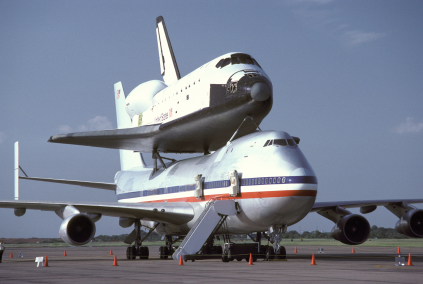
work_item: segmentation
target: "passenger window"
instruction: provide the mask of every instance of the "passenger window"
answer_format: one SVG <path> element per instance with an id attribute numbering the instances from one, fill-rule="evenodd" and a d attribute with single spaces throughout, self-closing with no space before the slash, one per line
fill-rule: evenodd
<path id="1" fill-rule="evenodd" d="M 285 139 L 275 139 L 274 141 L 274 145 L 285 146 L 287 146 L 287 143 Z"/>
<path id="2" fill-rule="evenodd" d="M 267 140 L 263 147 L 269 146 L 268 145 L 270 141 L 271 140 Z"/>
<path id="3" fill-rule="evenodd" d="M 231 61 L 230 58 L 226 58 L 226 60 L 225 58 L 221 65 L 221 69 L 222 68 L 230 64 Z"/>
<path id="4" fill-rule="evenodd" d="M 223 62 L 224 60 L 225 59 L 221 59 L 216 65 L 216 68 L 219 68 Z"/>
<path id="5" fill-rule="evenodd" d="M 289 145 L 291 146 L 295 146 L 296 144 L 294 140 L 292 139 L 287 139 Z"/>

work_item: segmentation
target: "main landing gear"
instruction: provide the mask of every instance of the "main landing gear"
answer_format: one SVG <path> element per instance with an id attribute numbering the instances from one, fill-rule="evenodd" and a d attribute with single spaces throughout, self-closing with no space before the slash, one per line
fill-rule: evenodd
<path id="1" fill-rule="evenodd" d="M 166 245 L 164 246 L 160 246 L 159 251 L 159 258 L 162 259 L 167 259 L 170 257 L 172 257 L 172 255 L 174 252 L 173 243 L 177 240 L 173 240 L 172 236 L 166 235 Z"/>
<path id="2" fill-rule="evenodd" d="M 127 247 L 126 254 L 126 256 L 128 260 L 135 260 L 138 255 L 139 259 L 148 259 L 149 257 L 149 250 L 147 246 L 142 246 L 141 233 L 141 225 L 140 220 L 136 220 L 134 223 L 136 237 L 135 238 L 135 243 L 133 246 Z M 149 233 L 156 228 L 154 227 Z"/>

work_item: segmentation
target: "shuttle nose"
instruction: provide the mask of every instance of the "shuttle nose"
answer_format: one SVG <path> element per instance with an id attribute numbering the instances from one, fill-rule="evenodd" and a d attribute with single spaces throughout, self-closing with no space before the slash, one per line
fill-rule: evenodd
<path id="1" fill-rule="evenodd" d="M 266 100 L 270 97 L 272 92 L 271 89 L 266 83 L 262 82 L 256 82 L 251 89 L 251 97 L 256 101 L 264 101 Z"/>

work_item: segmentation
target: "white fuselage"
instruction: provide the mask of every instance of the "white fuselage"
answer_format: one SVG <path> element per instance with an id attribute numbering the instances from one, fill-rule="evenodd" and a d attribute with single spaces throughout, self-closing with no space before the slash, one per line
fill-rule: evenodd
<path id="1" fill-rule="evenodd" d="M 299 221 L 308 214 L 314 203 L 317 192 L 317 180 L 314 172 L 297 145 L 292 143 L 294 139 L 286 132 L 266 131 L 251 134 L 235 140 L 231 144 L 220 149 L 212 154 L 176 162 L 169 164 L 166 170 L 162 168 L 157 172 L 153 174 L 151 169 L 137 168 L 130 171 L 118 172 L 115 178 L 117 186 L 117 196 L 120 202 L 189 202 L 195 211 L 195 218 L 186 224 L 177 226 L 170 224 L 158 227 L 158 232 L 164 234 L 185 234 L 192 226 L 203 209 L 205 202 L 215 197 L 232 198 L 238 202 L 240 213 L 227 219 L 229 229 L 231 233 L 245 233 L 257 231 L 266 231 L 268 226 L 275 225 L 291 225 Z M 230 197 L 231 189 L 229 179 L 229 172 L 234 170 L 238 171 L 240 178 L 240 193 L 234 197 Z M 194 177 L 200 173 L 204 179 L 204 196 L 198 200 L 194 195 L 194 190 L 196 186 Z M 277 145 L 264 146 L 268 140 L 279 141 Z M 282 139 L 286 145 L 279 145 Z"/>
<path id="2" fill-rule="evenodd" d="M 258 72 L 270 80 L 266 74 L 259 66 L 252 64 L 230 64 L 222 68 L 216 68 L 216 64 L 221 60 L 230 57 L 232 53 L 228 53 L 217 58 L 203 65 L 174 83 L 168 86 L 153 96 L 151 106 L 142 113 L 142 120 L 132 117 L 133 122 L 133 126 L 149 125 L 169 122 L 193 113 L 202 109 L 210 107 L 210 84 L 216 84 L 225 85 L 228 81 L 235 73 L 253 72 Z M 129 96 L 133 95 L 130 92 Z"/>

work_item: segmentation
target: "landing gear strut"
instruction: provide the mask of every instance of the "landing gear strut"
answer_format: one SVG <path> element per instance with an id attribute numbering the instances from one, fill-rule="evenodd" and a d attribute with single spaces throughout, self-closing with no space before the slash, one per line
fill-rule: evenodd
<path id="1" fill-rule="evenodd" d="M 273 247 L 269 246 L 266 251 L 266 256 L 267 260 L 270 260 L 275 258 L 275 257 L 279 259 L 286 259 L 286 251 L 285 247 L 280 245 L 280 243 L 282 239 L 282 234 L 286 232 L 288 226 L 284 225 L 273 225 L 268 228 L 269 233 L 269 237 L 270 241 L 273 245 Z"/>

